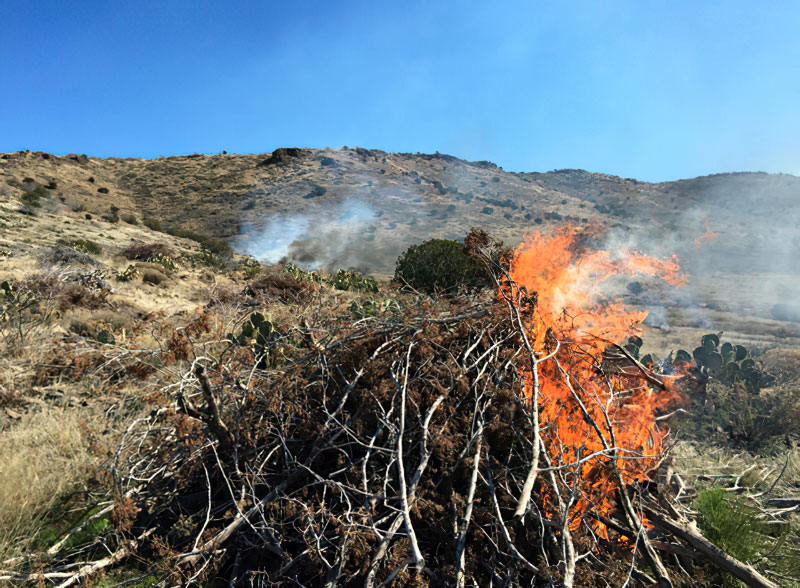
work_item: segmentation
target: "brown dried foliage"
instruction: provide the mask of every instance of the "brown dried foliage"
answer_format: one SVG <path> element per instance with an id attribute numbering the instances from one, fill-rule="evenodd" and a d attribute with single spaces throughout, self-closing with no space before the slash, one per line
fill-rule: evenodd
<path id="1" fill-rule="evenodd" d="M 244 295 L 252 299 L 259 300 L 277 300 L 288 303 L 303 301 L 307 299 L 316 291 L 315 284 L 310 282 L 298 280 L 290 276 L 275 274 L 269 274 L 250 283 L 243 291 Z"/>
<path id="2" fill-rule="evenodd" d="M 160 243 L 150 243 L 148 244 L 135 244 L 128 247 L 122 252 L 125 257 L 131 260 L 147 261 L 159 258 L 172 258 L 176 255 L 174 250 L 166 244 Z"/>
<path id="3" fill-rule="evenodd" d="M 160 472 L 137 500 L 141 510 L 129 533 L 158 528 L 149 556 L 164 563 L 166 545 L 170 554 L 189 551 L 202 529 L 201 545 L 254 507 L 258 514 L 223 544 L 205 555 L 214 561 L 207 570 L 236 582 L 255 575 L 266 584 L 283 585 L 290 580 L 306 585 L 322 585 L 331 574 L 340 575 L 340 585 L 363 585 L 372 572 L 375 586 L 399 568 L 394 581 L 417 586 L 450 586 L 457 572 L 453 526 L 467 507 L 477 436 L 483 436 L 471 524 L 466 535 L 466 573 L 482 586 L 505 578 L 513 586 L 561 581 L 561 567 L 546 565 L 545 557 L 558 562 L 558 529 L 512 520 L 519 486 L 529 465 L 532 428 L 529 411 L 519 394 L 521 383 L 515 364 L 521 342 L 501 308 L 482 318 L 434 323 L 413 312 L 401 322 L 353 325 L 340 317 L 325 316 L 309 328 L 324 345 L 310 346 L 304 337 L 281 339 L 283 365 L 270 371 L 251 370 L 255 360 L 251 350 L 227 346 L 214 361 L 205 360 L 210 399 L 198 381 L 167 401 L 169 409 L 149 422 L 139 437 L 132 436 L 125 451 L 134 479 Z M 402 407 L 406 410 L 403 461 L 407 486 L 412 484 L 424 458 L 429 460 L 411 493 L 409 512 L 419 548 L 425 557 L 426 573 L 419 574 L 408 562 L 413 545 L 402 524 L 384 555 L 378 557 L 380 536 L 386 536 L 402 505 L 397 452 Z M 614 532 L 599 550 L 591 534 L 576 535 L 577 547 L 596 550 L 596 557 L 578 570 L 577 585 L 590 585 L 598 578 L 625 580 L 631 554 L 615 542 Z M 172 567 L 174 581 L 191 576 L 197 561 L 178 557 L 185 564 Z M 187 331 L 174 340 L 182 358 L 195 357 Z M 520 556 L 510 554 L 501 526 L 506 525 Z M 536 508 L 547 510 L 553 495 L 538 495 Z M 167 533 L 174 525 L 190 526 L 186 534 Z M 534 574 L 520 558 L 547 571 Z M 504 517 L 497 518 L 493 492 Z M 229 430 L 233 444 L 218 435 Z M 207 512 L 214 514 L 204 527 Z"/>

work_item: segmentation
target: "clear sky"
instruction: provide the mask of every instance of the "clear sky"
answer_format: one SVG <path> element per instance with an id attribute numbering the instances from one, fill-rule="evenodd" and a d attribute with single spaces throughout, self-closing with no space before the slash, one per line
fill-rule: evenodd
<path id="1" fill-rule="evenodd" d="M 266 152 L 281 146 L 333 147 L 358 146 L 394 151 L 442 152 L 473 160 L 488 159 L 511 171 L 542 171 L 571 167 L 654 181 L 729 171 L 800 172 L 800 2 L 595 0 L 583 2 L 497 1 L 223 1 L 187 0 L 129 1 L 5 0 L 0 7 L 0 152 L 25 149 L 104 156 L 155 156 L 202 152 Z"/>

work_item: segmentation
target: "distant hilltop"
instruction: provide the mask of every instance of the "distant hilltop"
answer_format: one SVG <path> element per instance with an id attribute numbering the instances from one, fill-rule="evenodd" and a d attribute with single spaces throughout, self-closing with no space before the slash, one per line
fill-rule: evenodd
<path id="1" fill-rule="evenodd" d="M 662 183 L 651 183 L 581 170 L 562 169 L 543 173 L 510 173 L 488 161 L 469 162 L 446 154 L 392 153 L 361 148 L 313 149 L 289 147 L 262 154 L 185 155 L 150 159 L 126 158 L 99 158 L 25 151 L 0 155 L 0 187 L 11 195 L 42 186 L 68 207 L 100 215 L 111 205 L 142 218 L 151 217 L 166 225 L 200 231 L 241 244 L 242 234 L 251 235 L 271 225 L 273 232 L 301 217 L 317 227 L 340 223 L 348 205 L 356 202 L 370 213 L 359 218 L 359 234 L 354 237 L 368 251 L 367 270 L 390 272 L 398 253 L 409 244 L 433 237 L 461 237 L 473 226 L 479 226 L 509 243 L 519 241 L 524 232 L 571 223 L 578 226 L 596 225 L 634 235 L 662 236 L 684 246 L 709 230 L 721 237 L 712 245 L 734 255 L 718 260 L 723 264 L 753 261 L 752 250 L 774 247 L 769 234 L 781 233 L 783 248 L 794 251 L 800 244 L 791 239 L 800 213 L 800 178 L 791 175 L 756 172 L 737 172 Z"/>

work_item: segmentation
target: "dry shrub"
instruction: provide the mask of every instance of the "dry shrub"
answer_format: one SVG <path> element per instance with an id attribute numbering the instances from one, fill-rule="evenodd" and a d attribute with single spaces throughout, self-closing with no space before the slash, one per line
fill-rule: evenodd
<path id="1" fill-rule="evenodd" d="M 14 386 L 11 386 L 4 377 L 0 375 L 0 407 L 5 407 L 13 405 L 17 403 L 19 399 Z"/>
<path id="2" fill-rule="evenodd" d="M 59 244 L 49 247 L 40 248 L 37 252 L 36 256 L 39 263 L 43 266 L 87 265 L 95 265 L 98 263 L 96 259 L 90 255 L 79 251 L 69 246 L 61 244 Z"/>
<path id="3" fill-rule="evenodd" d="M 696 397 L 692 410 L 693 416 L 686 421 L 690 426 L 685 432 L 691 431 L 698 440 L 714 438 L 723 444 L 733 441 L 735 445 L 754 451 L 763 451 L 784 443 L 787 437 L 796 436 L 800 430 L 800 388 L 797 384 L 800 379 L 800 351 L 787 349 L 772 349 L 760 356 L 764 370 L 770 377 L 767 385 L 762 384 L 751 386 L 742 381 L 728 383 L 712 380 L 707 386 L 705 395 Z"/>
<path id="4" fill-rule="evenodd" d="M 112 512 L 112 520 L 116 529 L 123 532 L 128 531 L 131 527 L 140 509 L 136 506 L 131 498 L 127 496 L 116 497 L 114 508 Z"/>
<path id="5" fill-rule="evenodd" d="M 252 301 L 246 293 L 237 289 L 215 283 L 208 291 L 208 301 L 207 308 L 223 306 L 237 306 L 245 304 Z"/>
<path id="6" fill-rule="evenodd" d="M 144 269 L 142 272 L 142 279 L 143 283 L 154 285 L 156 286 L 161 284 L 167 279 L 166 275 L 159 271 L 154 269 Z"/>
<path id="7" fill-rule="evenodd" d="M 277 274 L 270 274 L 254 281 L 247 285 L 243 292 L 247 297 L 259 300 L 279 300 L 285 302 L 297 302 L 305 300 L 317 290 L 318 286 L 312 282 L 298 280 L 290 276 Z"/>
<path id="8" fill-rule="evenodd" d="M 800 380 L 800 351 L 795 349 L 773 349 L 766 352 L 764 356 L 764 361 L 766 370 L 777 378 L 781 382 L 788 382 L 796 380 Z"/>
<path id="9" fill-rule="evenodd" d="M 59 306 L 60 310 L 66 310 L 75 307 L 81 307 L 91 309 L 95 309 L 100 308 L 106 304 L 106 301 L 109 291 L 95 290 L 79 284 L 67 284 L 62 290 L 59 299 Z"/>
<path id="10" fill-rule="evenodd" d="M 512 344 L 483 370 L 461 364 L 458 360 L 475 341 L 474 358 L 483 357 L 493 342 L 512 336 L 504 322 L 490 316 L 478 321 L 422 325 L 422 319 L 373 325 L 374 331 L 351 325 L 347 315 L 333 315 L 305 329 L 269 337 L 260 345 L 231 345 L 226 342 L 191 349 L 190 344 L 204 328 L 203 319 L 169 337 L 164 361 L 182 361 L 202 353 L 210 396 L 217 396 L 221 427 L 209 415 L 215 412 L 205 405 L 194 377 L 184 378 L 182 386 L 163 388 L 173 403 L 157 419 L 130 435 L 119 462 L 137 468 L 147 454 L 148 471 L 137 471 L 136 476 L 150 476 L 149 468 L 164 468 L 133 501 L 140 511 L 129 532 L 133 537 L 155 524 L 159 528 L 142 554 L 153 568 L 164 565 L 167 572 L 181 574 L 169 555 L 190 550 L 198 533 L 208 540 L 237 514 L 229 500 L 228 482 L 258 489 L 240 505 L 244 511 L 279 485 L 286 484 L 264 507 L 255 532 L 248 526 L 227 543 L 247 568 L 275 585 L 292 575 L 298 585 L 320 585 L 320 570 L 324 567 L 314 552 L 303 558 L 314 532 L 324 534 L 322 549 L 332 562 L 339 538 L 350 537 L 343 573 L 362 586 L 366 568 L 377 547 L 375 535 L 367 525 L 347 521 L 390 521 L 397 513 L 395 468 L 392 463 L 400 401 L 397 381 L 392 372 L 410 362 L 406 427 L 409 478 L 419 461 L 422 424 L 430 413 L 429 467 L 421 479 L 412 512 L 421 547 L 437 578 L 416 577 L 417 586 L 442 586 L 453 573 L 453 515 L 465 509 L 475 448 L 473 437 L 477 412 L 487 426 L 481 475 L 492 469 L 500 505 L 509 520 L 516 503 L 514 493 L 503 490 L 525 476 L 528 466 L 531 429 L 527 411 L 514 394 L 520 384 L 514 371 L 502 369 L 520 343 Z M 482 586 L 492 581 L 488 571 L 506 569 L 514 563 L 493 543 L 498 524 L 487 482 L 477 485 L 474 516 L 489 537 L 474 528 L 469 537 L 468 573 Z M 617 560 L 600 551 L 598 566 L 585 566 L 577 585 L 597 585 L 600 573 L 607 579 L 625 578 L 627 554 Z M 289 560 L 303 561 L 303 565 L 281 572 L 285 561 L 259 544 L 262 523 L 275 532 Z M 538 526 L 515 529 L 518 545 L 533 562 L 542 548 Z M 399 536 L 378 571 L 379 581 L 407 557 L 408 540 Z M 260 471 L 230 481 L 217 464 L 238 462 L 244 471 L 252 463 L 265 463 Z M 277 359 L 267 372 L 253 369 L 257 355 L 269 349 Z M 391 494 L 368 504 L 361 493 L 364 466 L 371 495 Z M 204 529 L 209 481 L 216 518 Z M 227 577 L 237 572 L 218 559 L 208 569 Z M 348 435 L 337 432 L 333 411 L 339 411 Z M 206 441 L 218 435 L 221 440 L 213 450 Z M 472 307 L 453 306 L 453 315 Z M 208 359 L 219 351 L 220 364 Z M 529 574 L 520 585 L 531 585 Z M 367 457 L 368 446 L 376 449 Z"/>
<path id="11" fill-rule="evenodd" d="M 90 312 L 86 310 L 82 309 L 73 311 L 63 318 L 78 321 L 84 322 L 95 328 L 110 328 L 117 332 L 124 329 L 130 333 L 134 326 L 134 319 L 130 316 L 114 310 L 106 309 L 95 310 Z"/>
<path id="12" fill-rule="evenodd" d="M 152 243 L 148 244 L 135 244 L 127 248 L 122 252 L 125 257 L 131 260 L 148 261 L 163 257 L 175 257 L 175 251 L 167 245 L 162 243 Z"/>
<path id="13" fill-rule="evenodd" d="M 153 243 L 149 244 L 136 244 L 129 247 L 122 252 L 129 260 L 136 260 L 140 262 L 148 262 L 159 265 L 161 270 L 171 271 L 177 268 L 177 261 L 178 257 L 175 251 L 168 246 L 162 243 Z"/>
<path id="14" fill-rule="evenodd" d="M 783 444 L 787 436 L 795 435 L 800 429 L 800 389 L 789 385 L 763 389 L 756 393 L 749 391 L 741 382 L 729 387 L 717 383 L 708 387 L 708 396 L 712 409 L 706 417 L 723 429 L 735 443 L 752 450 L 762 450 L 776 443 Z"/>
<path id="15" fill-rule="evenodd" d="M 110 289 L 100 280 L 84 280 L 81 271 L 74 275 L 60 275 L 50 272 L 51 273 L 31 274 L 19 283 L 19 289 L 32 293 L 38 300 L 51 302 L 59 310 L 63 311 L 75 307 L 80 307 L 90 309 L 97 309 L 105 306 Z"/>
<path id="16" fill-rule="evenodd" d="M 76 239 L 67 240 L 63 239 L 58 242 L 59 245 L 63 245 L 85 254 L 94 255 L 100 255 L 102 252 L 102 246 L 94 241 L 82 238 L 74 238 Z"/>
<path id="17" fill-rule="evenodd" d="M 64 285 L 55 273 L 38 273 L 26 276 L 18 285 L 20 290 L 28 292 L 34 295 L 37 299 L 51 301 L 58 298 Z"/>
<path id="18" fill-rule="evenodd" d="M 80 417 L 73 411 L 49 409 L 39 413 L 25 415 L 19 423 L 0 434 L 0 561 L 24 550 L 40 529 L 45 518 L 64 495 L 75 490 L 89 476 L 98 460 L 89 450 L 89 434 Z"/>

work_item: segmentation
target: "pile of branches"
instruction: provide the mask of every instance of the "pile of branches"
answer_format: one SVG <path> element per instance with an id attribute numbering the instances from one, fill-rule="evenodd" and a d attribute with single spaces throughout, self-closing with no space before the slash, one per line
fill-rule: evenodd
<path id="1" fill-rule="evenodd" d="M 519 310 L 526 303 L 520 297 L 494 300 L 447 315 L 430 316 L 420 310 L 358 320 L 322 316 L 269 342 L 270 351 L 282 360 L 266 370 L 252 349 L 225 341 L 195 345 L 187 353 L 186 368 L 180 380 L 164 389 L 160 407 L 129 425 L 113 458 L 115 542 L 102 557 L 89 560 L 85 550 L 52 572 L 9 575 L 10 580 L 56 579 L 65 587 L 128 559 L 157 570 L 164 585 L 303 586 L 458 586 L 674 585 L 691 560 L 705 558 L 752 585 L 774 586 L 753 569 L 723 554 L 698 533 L 673 497 L 685 489 L 664 458 L 648 483 L 623 483 L 615 447 L 607 447 L 602 467 L 618 480 L 615 512 L 599 521 L 590 508 L 578 514 L 575 504 L 589 496 L 579 473 L 594 456 L 566 462 L 544 445 L 548 423 L 539 423 L 536 405 L 524 397 L 531 376 L 547 358 L 533 351 Z M 623 362 L 638 385 L 657 377 L 624 353 L 613 368 Z"/>

